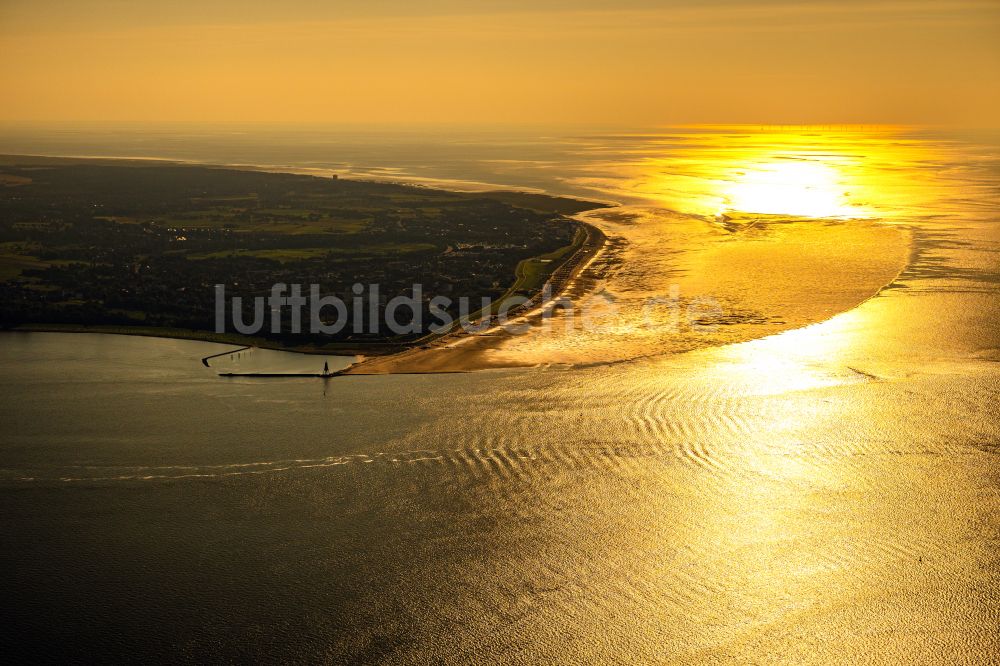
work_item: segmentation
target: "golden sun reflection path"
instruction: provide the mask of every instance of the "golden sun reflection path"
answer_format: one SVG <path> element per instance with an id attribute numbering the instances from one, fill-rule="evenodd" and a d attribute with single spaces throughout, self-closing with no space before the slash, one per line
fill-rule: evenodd
<path id="1" fill-rule="evenodd" d="M 864 217 L 865 213 L 859 208 L 847 203 L 848 189 L 841 181 L 840 171 L 828 162 L 810 161 L 776 161 L 755 163 L 737 174 L 735 180 L 724 189 L 722 214 L 728 211 L 792 215 L 810 217 Z"/>
<path id="2" fill-rule="evenodd" d="M 943 189 L 932 166 L 942 159 L 949 148 L 947 143 L 927 141 L 909 129 L 892 127 L 834 130 L 805 127 L 788 129 L 732 127 L 728 128 L 674 128 L 637 140 L 629 149 L 609 154 L 609 162 L 596 163 L 567 182 L 626 204 L 664 208 L 675 212 L 708 217 L 743 213 L 818 218 L 875 218 L 887 221 L 923 211 L 941 198 Z"/>

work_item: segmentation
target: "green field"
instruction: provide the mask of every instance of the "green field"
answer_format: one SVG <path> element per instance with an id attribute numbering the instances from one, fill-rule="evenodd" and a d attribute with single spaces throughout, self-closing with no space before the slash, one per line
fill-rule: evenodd
<path id="1" fill-rule="evenodd" d="M 534 292 L 541 288 L 565 259 L 582 246 L 586 238 L 586 233 L 582 228 L 577 230 L 572 243 L 549 253 L 521 261 L 516 268 L 516 279 L 510 290 L 511 294 L 521 292 Z"/>

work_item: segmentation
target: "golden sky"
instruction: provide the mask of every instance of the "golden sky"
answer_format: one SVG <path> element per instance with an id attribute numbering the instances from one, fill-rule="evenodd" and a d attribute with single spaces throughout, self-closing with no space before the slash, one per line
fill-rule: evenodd
<path id="1" fill-rule="evenodd" d="M 596 123 L 616 125 L 674 123 L 917 123 L 995 126 L 1000 122 L 1000 0 L 898 0 L 790 2 L 786 0 L 537 0 L 327 1 L 177 0 L 156 4 L 139 0 L 0 0 L 0 121 L 236 121 L 408 123 Z"/>

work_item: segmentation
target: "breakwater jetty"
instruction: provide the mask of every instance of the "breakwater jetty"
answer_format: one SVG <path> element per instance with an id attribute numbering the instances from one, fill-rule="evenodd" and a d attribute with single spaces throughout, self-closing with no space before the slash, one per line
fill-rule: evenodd
<path id="1" fill-rule="evenodd" d="M 215 354 L 210 355 L 202 358 L 202 362 L 205 367 L 210 367 L 209 360 L 215 358 L 228 355 L 234 354 L 251 349 L 251 346 L 244 346 L 239 348 L 226 351 Z"/>

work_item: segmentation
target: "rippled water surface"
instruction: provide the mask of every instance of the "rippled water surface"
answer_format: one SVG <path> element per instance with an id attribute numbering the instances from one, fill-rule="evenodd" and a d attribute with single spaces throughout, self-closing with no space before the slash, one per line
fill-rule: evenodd
<path id="1" fill-rule="evenodd" d="M 454 375 L 353 376 L 330 379 L 222 380 L 199 359 L 227 348 L 207 343 L 97 335 L 5 334 L 0 338 L 0 525 L 6 643 L 42 654 L 204 659 L 288 658 L 308 661 L 658 663 L 987 663 L 997 655 L 1000 614 L 1000 436 L 998 154 L 989 137 L 946 136 L 908 130 L 760 132 L 730 128 L 447 145 L 439 162 L 415 149 L 403 175 L 520 184 L 618 201 L 628 205 L 602 222 L 618 242 L 619 261 L 603 278 L 630 322 L 645 283 L 653 294 L 674 282 L 755 314 L 703 338 L 641 331 L 586 337 L 525 338 L 505 353 L 562 354 L 561 364 Z M 295 362 L 260 356 L 221 360 L 227 368 Z M 252 161 L 295 166 L 286 154 Z"/>

